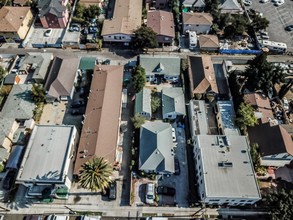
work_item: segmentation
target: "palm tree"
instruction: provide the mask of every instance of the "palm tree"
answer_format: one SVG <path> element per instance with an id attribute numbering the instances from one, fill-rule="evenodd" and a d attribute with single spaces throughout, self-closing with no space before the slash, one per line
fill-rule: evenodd
<path id="1" fill-rule="evenodd" d="M 80 178 L 79 182 L 82 187 L 88 189 L 92 191 L 98 191 L 100 190 L 104 192 L 107 187 L 108 187 L 110 182 L 111 182 L 110 176 L 112 175 L 113 169 L 111 165 L 104 158 L 100 157 L 96 157 L 91 160 L 87 161 L 86 163 L 82 165 L 82 169 L 80 174 Z"/>

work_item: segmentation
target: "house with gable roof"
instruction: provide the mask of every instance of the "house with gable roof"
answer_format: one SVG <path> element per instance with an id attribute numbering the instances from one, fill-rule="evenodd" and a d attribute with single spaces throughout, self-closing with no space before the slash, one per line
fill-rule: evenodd
<path id="1" fill-rule="evenodd" d="M 33 20 L 33 15 L 30 9 L 30 7 L 9 7 L 5 6 L 0 9 L 0 43 L 2 42 L 6 42 L 10 43 L 15 42 L 19 42 L 25 39 Z"/>
<path id="2" fill-rule="evenodd" d="M 140 92 L 136 94 L 135 101 L 135 114 L 138 114 L 144 117 L 145 119 L 150 120 L 152 115 L 151 104 L 151 90 L 145 87 L 140 91 Z"/>
<path id="3" fill-rule="evenodd" d="M 53 54 L 51 53 L 40 53 L 28 52 L 24 57 L 19 64 L 19 70 L 20 74 L 32 74 L 32 78 L 31 80 L 35 83 L 39 83 L 43 84 L 46 78 L 49 66 L 50 65 L 53 58 Z"/>
<path id="4" fill-rule="evenodd" d="M 139 58 L 139 64 L 145 69 L 146 75 L 146 80 L 152 82 L 157 78 L 155 77 L 159 77 L 163 78 L 168 81 L 175 82 L 179 80 L 180 68 L 180 59 L 179 57 L 167 56 L 155 55 L 151 56 L 147 55 L 140 55 Z"/>
<path id="5" fill-rule="evenodd" d="M 58 56 L 53 59 L 52 66 L 49 73 L 48 72 L 48 77 L 44 86 L 46 92 L 46 102 L 53 102 L 57 100 L 66 101 L 70 100 L 73 96 L 74 91 L 75 89 L 74 84 L 77 80 L 77 71 L 79 63 L 79 58 L 74 56 Z"/>
<path id="6" fill-rule="evenodd" d="M 198 38 L 198 43 L 200 50 L 207 51 L 216 51 L 220 48 L 219 41 L 217 35 L 199 35 Z"/>
<path id="7" fill-rule="evenodd" d="M 171 124 L 157 121 L 155 122 L 148 122 L 142 125 L 140 129 L 140 135 L 139 158 L 139 169 L 147 173 L 151 173 L 170 174 L 174 173 L 175 169 L 174 162 L 174 157 Z"/>
<path id="8" fill-rule="evenodd" d="M 264 94 L 256 93 L 246 93 L 248 94 L 244 94 L 243 99 L 244 97 L 244 102 L 252 106 L 255 110 L 255 115 L 258 120 L 262 123 L 266 123 L 271 121 L 274 120 L 274 117 L 272 109 L 270 103 L 269 99 Z"/>
<path id="9" fill-rule="evenodd" d="M 147 14 L 147 26 L 149 27 L 157 34 L 156 39 L 159 45 L 171 45 L 175 37 L 175 26 L 173 17 L 173 13 L 161 10 L 155 10 L 153 11 L 149 11 Z"/>
<path id="10" fill-rule="evenodd" d="M 210 13 L 192 13 L 188 12 L 186 13 L 182 13 L 183 21 L 183 33 L 189 32 L 190 31 L 194 31 L 198 34 L 208 34 L 210 30 L 213 23 L 213 19 Z"/>
<path id="11" fill-rule="evenodd" d="M 108 42 L 116 42 L 129 43 L 134 35 L 134 31 L 141 26 L 142 20 L 142 0 L 115 0 L 115 6 L 113 16 L 111 19 L 105 19 L 103 25 L 101 36 L 103 37 L 103 41 Z"/>
<path id="12" fill-rule="evenodd" d="M 39 10 L 39 15 L 41 23 L 44 28 L 65 28 L 67 25 L 69 17 L 69 14 L 68 10 L 66 6 L 68 2 L 68 0 L 40 0 L 37 7 Z"/>
<path id="13" fill-rule="evenodd" d="M 190 89 L 191 97 L 197 96 L 201 96 L 201 97 L 208 94 L 210 95 L 217 96 L 219 92 L 216 80 L 215 73 L 211 59 L 211 57 L 206 55 L 201 55 L 203 56 L 189 56 L 188 59 L 188 70 L 190 82 Z"/>
<path id="14" fill-rule="evenodd" d="M 221 9 L 221 13 L 240 14 L 243 14 L 244 11 L 240 4 L 239 4 L 237 0 L 220 0 L 220 4 L 219 9 Z"/>
<path id="15" fill-rule="evenodd" d="M 248 131 L 250 143 L 257 143 L 259 147 L 259 151 L 261 158 L 261 162 L 260 160 L 261 165 L 266 166 L 270 166 L 281 167 L 286 165 L 290 163 L 293 159 L 293 142 L 292 137 L 285 128 L 281 125 L 273 125 L 269 122 L 257 125 L 253 127 L 249 127 Z"/>
<path id="16" fill-rule="evenodd" d="M 171 87 L 169 88 L 163 88 L 162 91 L 162 111 L 163 119 L 175 119 L 180 116 L 183 117 L 186 115 L 185 104 L 185 102 L 183 90 L 181 87 Z"/>

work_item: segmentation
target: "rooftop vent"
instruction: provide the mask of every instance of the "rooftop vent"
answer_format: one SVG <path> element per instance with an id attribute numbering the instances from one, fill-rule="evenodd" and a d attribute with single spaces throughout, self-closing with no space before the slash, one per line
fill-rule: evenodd
<path id="1" fill-rule="evenodd" d="M 226 168 L 233 167 L 233 166 L 232 162 L 227 162 L 223 161 L 223 162 L 218 163 L 218 167 L 222 168 Z"/>

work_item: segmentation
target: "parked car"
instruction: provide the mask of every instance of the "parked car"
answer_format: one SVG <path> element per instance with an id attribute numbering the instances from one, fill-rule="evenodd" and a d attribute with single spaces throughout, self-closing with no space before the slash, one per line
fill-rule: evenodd
<path id="1" fill-rule="evenodd" d="M 160 186 L 158 187 L 157 188 L 157 194 L 160 194 L 174 196 L 176 194 L 176 190 L 174 188 L 165 186 Z"/>
<path id="2" fill-rule="evenodd" d="M 51 28 L 47 29 L 44 33 L 44 36 L 49 37 L 52 33 L 52 29 Z"/>
<path id="3" fill-rule="evenodd" d="M 172 136 L 173 142 L 176 142 L 176 133 L 175 128 L 172 128 Z"/>
<path id="4" fill-rule="evenodd" d="M 291 25 L 289 25 L 285 27 L 285 30 L 289 32 L 292 31 L 293 31 L 293 24 Z"/>
<path id="5" fill-rule="evenodd" d="M 284 0 L 280 0 L 275 3 L 273 4 L 276 6 L 280 6 L 284 4 L 286 2 Z"/>
<path id="6" fill-rule="evenodd" d="M 179 161 L 176 157 L 174 161 L 175 169 L 174 175 L 175 173 L 175 175 L 179 175 L 180 173 L 180 166 Z"/>
<path id="7" fill-rule="evenodd" d="M 114 181 L 110 183 L 109 188 L 109 193 L 108 198 L 111 200 L 116 200 L 117 188 L 117 186 L 116 181 Z"/>
<path id="8" fill-rule="evenodd" d="M 155 187 L 154 183 L 147 183 L 146 188 L 146 203 L 148 204 L 152 204 L 154 203 L 155 191 Z"/>
<path id="9" fill-rule="evenodd" d="M 247 6 L 251 6 L 252 5 L 252 1 L 248 0 L 243 0 L 243 4 Z"/>
<path id="10" fill-rule="evenodd" d="M 71 105 L 72 108 L 76 108 L 80 107 L 85 106 L 85 101 L 82 99 L 76 99 L 75 101 L 74 99 Z"/>
<path id="11" fill-rule="evenodd" d="M 269 0 L 260 0 L 261 3 L 265 3 L 269 2 Z"/>
<path id="12" fill-rule="evenodd" d="M 81 115 L 85 113 L 85 108 L 74 108 L 73 110 L 72 108 L 71 115 Z"/>
<path id="13" fill-rule="evenodd" d="M 81 87 L 79 93 L 80 97 L 84 97 L 85 95 L 85 91 L 84 87 Z"/>
<path id="14" fill-rule="evenodd" d="M 111 60 L 107 59 L 103 61 L 102 64 L 105 65 L 110 65 L 110 61 Z"/>

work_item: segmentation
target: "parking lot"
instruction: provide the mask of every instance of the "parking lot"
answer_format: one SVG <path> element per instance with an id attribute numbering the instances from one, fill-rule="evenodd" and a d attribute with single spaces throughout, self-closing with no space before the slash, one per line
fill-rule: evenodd
<path id="1" fill-rule="evenodd" d="M 264 3 L 259 2 L 261 1 L 255 0 L 257 1 L 252 1 L 252 5 L 245 8 L 251 8 L 264 14 L 262 15 L 267 18 L 270 22 L 269 26 L 267 30 L 271 41 L 274 41 L 286 43 L 288 48 L 288 51 L 293 51 L 293 31 L 289 32 L 285 31 L 284 28 L 289 25 L 293 25 L 293 1 L 291 0 L 285 0 L 284 4 L 280 6 L 275 6 L 273 2 L 271 1 Z"/>
<path id="2" fill-rule="evenodd" d="M 63 36 L 64 36 L 66 29 L 60 29 L 62 28 L 56 29 L 52 29 L 50 36 L 45 36 L 45 31 L 49 29 L 39 28 L 35 28 L 32 26 L 30 31 L 27 36 L 25 40 L 26 41 L 25 46 L 28 48 L 32 48 L 34 44 L 35 45 L 56 45 L 60 44 L 61 46 Z"/>

